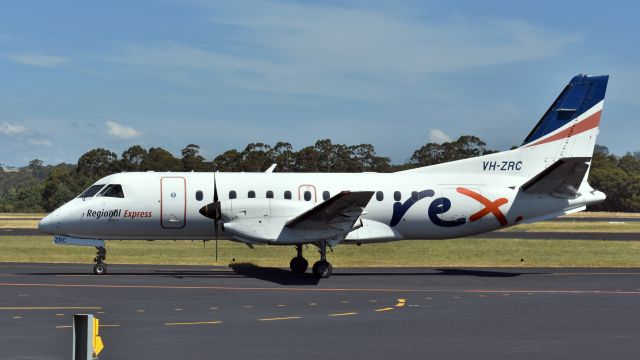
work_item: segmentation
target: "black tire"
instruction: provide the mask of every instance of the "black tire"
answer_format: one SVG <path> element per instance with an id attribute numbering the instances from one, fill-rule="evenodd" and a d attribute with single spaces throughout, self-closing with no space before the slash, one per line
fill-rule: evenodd
<path id="1" fill-rule="evenodd" d="M 308 261 L 303 257 L 295 257 L 291 259 L 290 265 L 291 271 L 296 274 L 301 274 L 305 273 L 308 268 Z"/>
<path id="2" fill-rule="evenodd" d="M 332 272 L 332 266 L 329 262 L 325 261 L 319 261 L 314 264 L 312 271 L 313 269 L 313 274 L 318 278 L 327 278 L 331 276 Z"/>
<path id="3" fill-rule="evenodd" d="M 99 263 L 99 264 L 94 265 L 93 272 L 94 270 L 94 274 L 99 275 L 104 275 L 107 271 L 107 265 L 103 263 Z"/>

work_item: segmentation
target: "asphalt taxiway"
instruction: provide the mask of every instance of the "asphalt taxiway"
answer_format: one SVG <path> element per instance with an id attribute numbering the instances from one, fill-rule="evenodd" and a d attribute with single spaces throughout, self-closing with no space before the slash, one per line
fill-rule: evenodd
<path id="1" fill-rule="evenodd" d="M 92 313 L 101 320 L 101 335 L 106 346 L 99 359 L 166 359 L 243 358 L 278 359 L 286 358 L 419 359 L 581 358 L 586 359 L 637 358 L 640 353 L 640 271 L 633 269 L 338 269 L 331 278 L 318 280 L 308 275 L 296 277 L 284 269 L 260 268 L 250 264 L 238 264 L 230 267 L 154 266 L 110 265 L 108 276 L 90 275 L 91 265 L 0 263 L 0 359 L 69 359 L 71 350 L 73 313 Z"/>

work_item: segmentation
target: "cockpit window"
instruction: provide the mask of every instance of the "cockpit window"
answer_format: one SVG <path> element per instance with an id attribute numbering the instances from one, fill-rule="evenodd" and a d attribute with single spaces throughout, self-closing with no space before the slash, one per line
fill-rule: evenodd
<path id="1" fill-rule="evenodd" d="M 91 197 L 93 196 L 101 190 L 104 186 L 104 184 L 97 184 L 91 186 L 81 193 L 78 197 L 82 198 Z"/>
<path id="2" fill-rule="evenodd" d="M 99 194 L 99 196 L 107 197 L 124 198 L 124 195 L 122 187 L 120 184 L 110 184 L 105 187 Z"/>

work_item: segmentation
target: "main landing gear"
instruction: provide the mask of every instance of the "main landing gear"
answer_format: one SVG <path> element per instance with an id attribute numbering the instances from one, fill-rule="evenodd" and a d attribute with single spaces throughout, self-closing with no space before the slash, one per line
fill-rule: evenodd
<path id="1" fill-rule="evenodd" d="M 303 257 L 302 250 L 302 244 L 297 244 L 299 245 L 296 245 L 297 256 L 293 258 L 292 259 L 290 263 L 290 267 L 293 273 L 298 274 L 300 274 L 305 273 L 308 267 L 308 261 Z"/>
<path id="2" fill-rule="evenodd" d="M 102 275 L 106 273 L 107 271 L 107 264 L 103 262 L 106 260 L 106 248 L 104 247 L 96 247 L 97 251 L 96 257 L 94 259 L 95 264 L 93 270 L 94 270 L 94 274 L 98 275 Z"/>
<path id="3" fill-rule="evenodd" d="M 313 275 L 318 278 L 327 278 L 331 276 L 332 272 L 332 266 L 326 259 L 326 251 L 327 245 L 326 241 L 322 241 L 318 244 L 320 255 L 320 260 L 315 263 L 312 268 Z M 290 263 L 290 267 L 293 273 L 297 274 L 301 274 L 305 272 L 308 268 L 308 264 L 307 260 L 303 257 L 302 252 L 302 246 L 303 245 L 300 244 L 296 245 L 297 256 L 292 259 Z"/>

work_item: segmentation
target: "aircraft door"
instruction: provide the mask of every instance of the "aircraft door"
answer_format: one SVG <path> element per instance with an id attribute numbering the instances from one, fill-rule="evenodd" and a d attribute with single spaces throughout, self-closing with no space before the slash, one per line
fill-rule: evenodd
<path id="1" fill-rule="evenodd" d="M 317 201 L 317 194 L 316 189 L 314 185 L 310 185 L 306 184 L 304 185 L 300 185 L 298 189 L 298 200 L 304 201 L 308 201 L 314 203 L 318 202 Z"/>
<path id="2" fill-rule="evenodd" d="M 168 229 L 182 229 L 186 224 L 186 180 L 182 177 L 163 177 L 161 180 L 161 209 L 160 213 L 161 217 L 161 227 Z"/>

